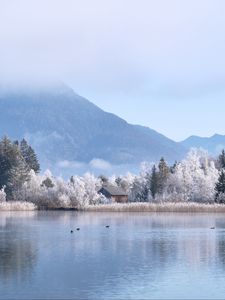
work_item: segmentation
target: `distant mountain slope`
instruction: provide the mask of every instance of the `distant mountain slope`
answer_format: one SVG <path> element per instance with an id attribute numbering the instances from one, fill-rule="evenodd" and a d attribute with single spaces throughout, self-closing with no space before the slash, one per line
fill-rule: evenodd
<path id="1" fill-rule="evenodd" d="M 225 149 L 225 135 L 222 135 L 216 134 L 210 137 L 204 137 L 192 136 L 181 142 L 181 146 L 182 145 L 187 148 L 195 147 L 196 148 L 203 148 L 207 150 L 210 154 L 214 155 L 218 155 L 221 151 L 223 149 Z"/>
<path id="2" fill-rule="evenodd" d="M 56 84 L 49 87 L 29 88 L 16 89 L 16 88 L 0 89 L 0 136 L 7 135 L 14 139 L 20 139 L 24 137 L 31 143 L 37 152 L 44 167 L 63 161 L 72 161 L 88 163 L 95 158 L 106 160 L 113 164 L 134 164 L 139 163 L 144 160 L 155 161 L 164 156 L 167 160 L 172 161 L 181 158 L 185 152 L 182 146 L 151 129 L 144 127 L 130 124 L 115 115 L 105 112 L 84 98 L 78 95 L 70 88 L 63 84 Z"/>

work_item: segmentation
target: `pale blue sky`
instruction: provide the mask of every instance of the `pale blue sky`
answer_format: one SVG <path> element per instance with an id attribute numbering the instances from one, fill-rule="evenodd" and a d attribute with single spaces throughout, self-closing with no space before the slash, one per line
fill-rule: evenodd
<path id="1" fill-rule="evenodd" d="M 113 112 L 128 121 L 128 122 L 148 126 L 162 133 L 175 140 L 179 141 L 184 139 L 191 135 L 210 136 L 216 133 L 225 134 L 225 93 L 221 93 L 220 95 L 191 98 L 189 99 L 167 99 L 153 98 L 147 96 L 140 99 L 138 97 L 119 102 L 120 101 L 114 101 L 114 97 L 108 97 L 106 102 L 104 97 L 96 97 L 94 100 L 95 103 L 107 111 Z"/>
<path id="2" fill-rule="evenodd" d="M 69 83 L 76 91 L 106 110 L 117 114 L 130 122 L 145 125 L 155 129 L 176 140 L 181 140 L 192 134 L 207 136 L 216 133 L 225 134 L 224 118 L 225 104 L 225 0 L 74 0 L 0 0 L 0 79 L 26 80 L 32 76 L 42 78 L 57 78 Z"/>

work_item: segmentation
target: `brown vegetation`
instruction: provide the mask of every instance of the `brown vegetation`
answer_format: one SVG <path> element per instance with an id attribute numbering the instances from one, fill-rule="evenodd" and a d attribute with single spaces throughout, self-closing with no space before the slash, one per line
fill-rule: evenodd
<path id="1" fill-rule="evenodd" d="M 118 203 L 112 204 L 90 205 L 85 208 L 85 211 L 112 212 L 169 212 L 192 213 L 225 213 L 225 205 L 219 204 L 207 204 L 190 202 L 186 203 L 177 203 L 166 202 L 162 203 L 134 203 L 122 204 Z"/>

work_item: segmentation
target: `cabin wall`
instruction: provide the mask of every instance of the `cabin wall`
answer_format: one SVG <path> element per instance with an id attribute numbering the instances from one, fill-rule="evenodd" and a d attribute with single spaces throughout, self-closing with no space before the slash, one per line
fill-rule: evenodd
<path id="1" fill-rule="evenodd" d="M 106 198 L 113 202 L 121 203 L 125 203 L 128 202 L 128 195 L 119 195 L 115 196 L 111 195 L 104 187 L 100 189 L 98 193 L 99 193 L 103 194 Z"/>
<path id="2" fill-rule="evenodd" d="M 113 202 L 121 203 L 125 203 L 128 202 L 128 196 L 112 196 L 111 198 Z"/>

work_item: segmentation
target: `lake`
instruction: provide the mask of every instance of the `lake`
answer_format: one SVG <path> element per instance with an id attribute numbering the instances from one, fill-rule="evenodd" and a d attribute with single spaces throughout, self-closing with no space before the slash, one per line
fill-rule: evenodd
<path id="1" fill-rule="evenodd" d="M 214 214 L 118 213 L 112 213 L 47 211 L 48 212 L 0 212 L 0 298 L 16 299 L 20 298 L 89 299 L 148 299 L 177 298 L 200 299 L 225 298 L 225 214 Z M 76 227 L 80 227 L 80 231 L 76 231 Z M 72 228 L 74 233 L 69 233 Z M 105 227 L 110 224 L 110 228 Z"/>

